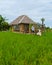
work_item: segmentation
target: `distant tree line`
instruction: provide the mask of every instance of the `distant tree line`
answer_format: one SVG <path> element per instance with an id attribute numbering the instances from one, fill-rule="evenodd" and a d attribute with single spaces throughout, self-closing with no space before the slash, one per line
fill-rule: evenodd
<path id="1" fill-rule="evenodd" d="M 7 21 L 6 23 L 6 19 L 4 17 L 3 18 L 1 14 L 0 17 L 0 31 L 4 31 L 9 30 L 9 26 L 10 27 L 8 23 Z"/>

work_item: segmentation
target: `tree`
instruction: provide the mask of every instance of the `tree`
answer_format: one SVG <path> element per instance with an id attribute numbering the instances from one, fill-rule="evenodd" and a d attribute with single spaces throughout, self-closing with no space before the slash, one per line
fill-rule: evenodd
<path id="1" fill-rule="evenodd" d="M 7 20 L 3 17 L 1 16 L 3 15 L 0 15 L 0 31 L 9 29 L 9 24 L 6 22 L 4 21 Z"/>
<path id="2" fill-rule="evenodd" d="M 2 29 L 6 31 L 7 30 L 9 29 L 9 25 L 8 22 L 3 22 L 2 25 Z"/>
<path id="3" fill-rule="evenodd" d="M 1 14 L 0 17 L 0 24 L 2 21 L 6 21 L 5 20 L 2 16 Z"/>
<path id="4" fill-rule="evenodd" d="M 2 16 L 1 14 L 0 16 L 0 30 L 2 30 L 2 22 L 6 21 L 5 20 Z"/>
<path id="5" fill-rule="evenodd" d="M 43 18 L 41 18 L 42 24 L 42 29 L 44 27 L 44 23 L 45 19 Z"/>
<path id="6" fill-rule="evenodd" d="M 43 18 L 41 18 L 42 24 L 41 29 L 43 33 L 45 30 L 45 24 L 44 23 L 45 19 Z"/>

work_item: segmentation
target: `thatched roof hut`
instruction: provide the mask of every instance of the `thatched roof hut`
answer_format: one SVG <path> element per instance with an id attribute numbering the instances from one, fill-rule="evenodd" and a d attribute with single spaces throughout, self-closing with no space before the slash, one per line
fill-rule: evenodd
<path id="1" fill-rule="evenodd" d="M 10 23 L 11 27 L 12 25 L 12 30 L 23 32 L 29 32 L 29 25 L 31 24 L 36 25 L 36 23 L 31 19 L 27 16 L 25 15 L 21 15 L 23 16 L 20 16 Z"/>

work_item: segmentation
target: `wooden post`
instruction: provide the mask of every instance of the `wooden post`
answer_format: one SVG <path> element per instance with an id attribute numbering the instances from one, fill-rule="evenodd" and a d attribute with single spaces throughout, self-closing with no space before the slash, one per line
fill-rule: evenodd
<path id="1" fill-rule="evenodd" d="M 13 33 L 14 29 L 13 26 L 11 26 L 11 30 Z"/>
<path id="2" fill-rule="evenodd" d="M 31 24 L 29 24 L 29 33 L 31 33 Z"/>

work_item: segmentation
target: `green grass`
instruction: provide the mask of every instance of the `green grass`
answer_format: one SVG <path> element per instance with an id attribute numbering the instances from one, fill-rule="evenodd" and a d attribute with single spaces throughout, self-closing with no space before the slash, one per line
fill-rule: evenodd
<path id="1" fill-rule="evenodd" d="M 0 32 L 0 65 L 52 65 L 52 32 L 46 32 L 41 36 L 39 36 L 31 34 L 23 34 L 8 32 Z"/>

